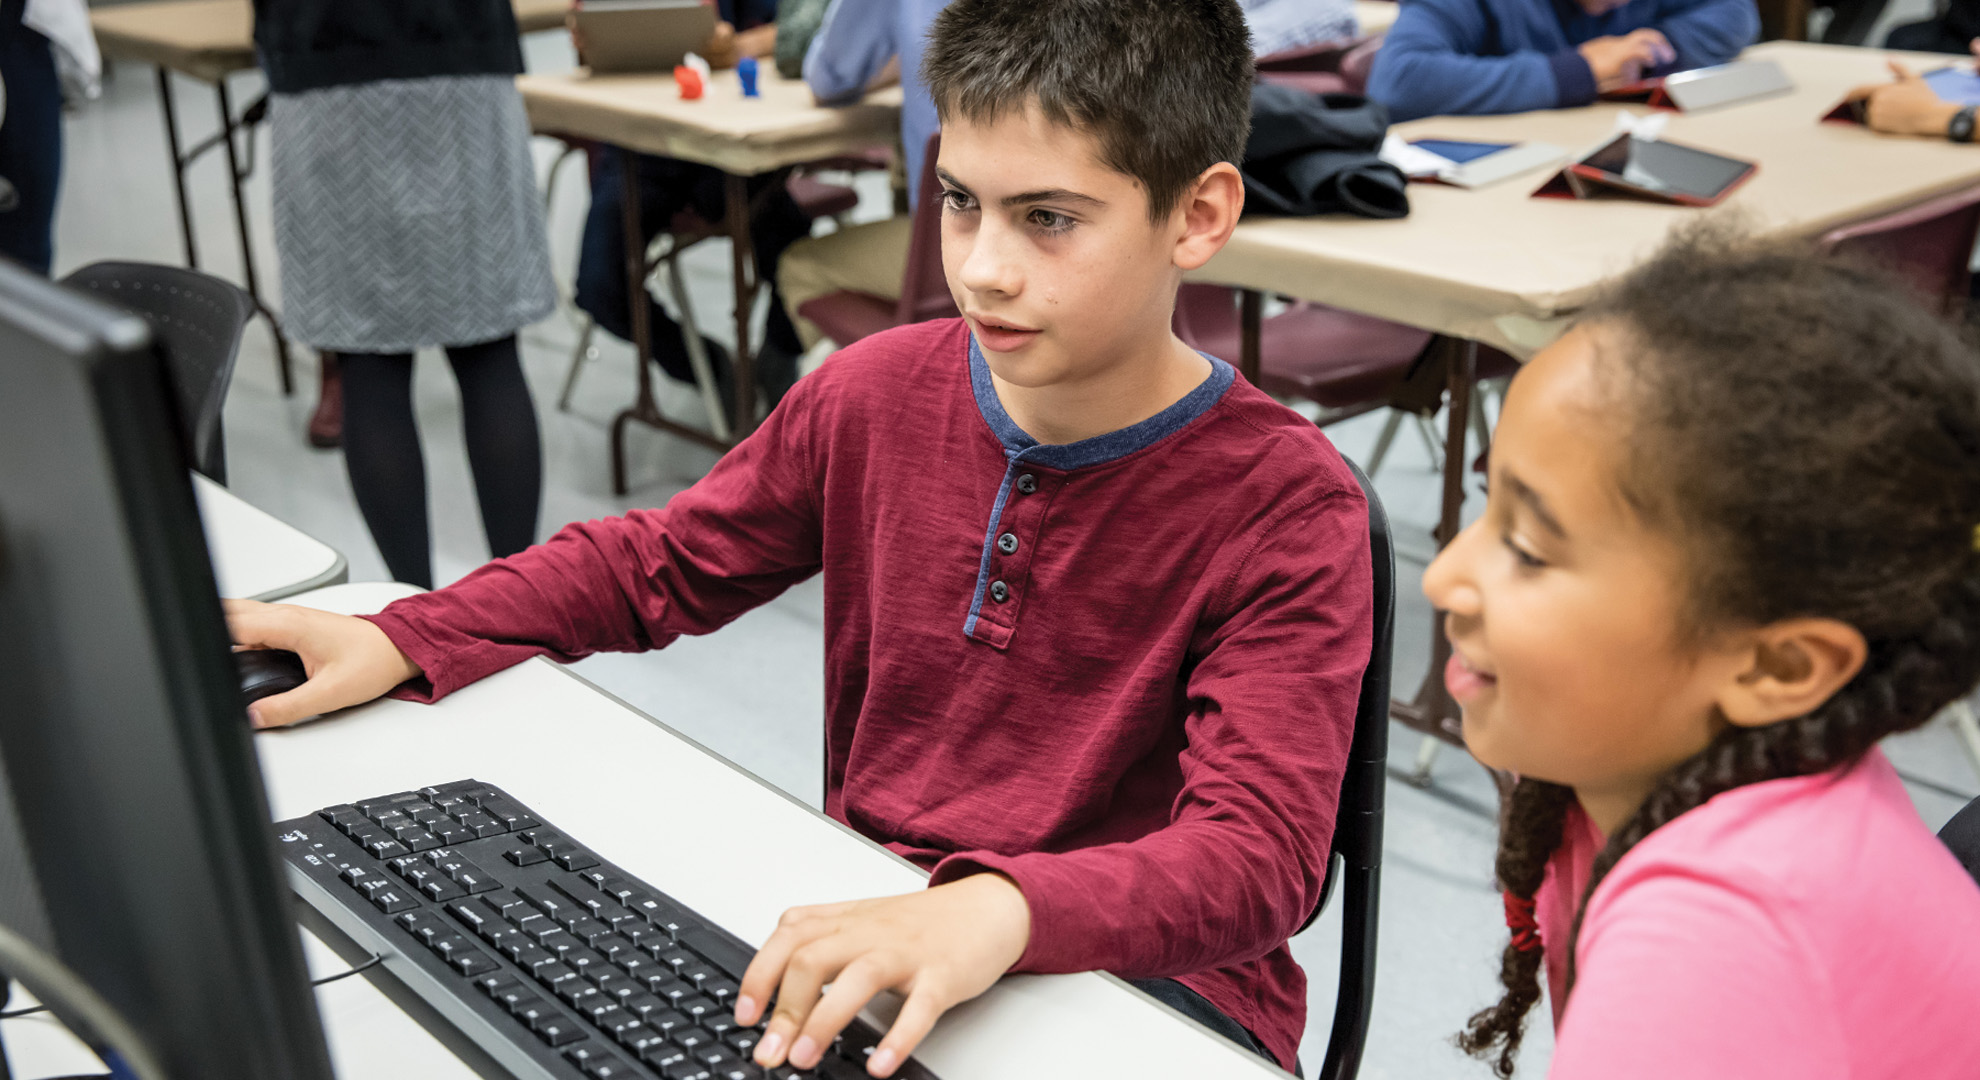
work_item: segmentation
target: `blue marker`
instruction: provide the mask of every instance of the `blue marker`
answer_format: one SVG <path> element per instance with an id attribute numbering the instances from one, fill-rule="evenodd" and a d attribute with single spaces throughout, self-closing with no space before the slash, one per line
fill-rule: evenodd
<path id="1" fill-rule="evenodd" d="M 738 61 L 737 70 L 742 88 L 743 96 L 747 98 L 761 97 L 758 86 L 758 61 L 752 57 L 743 57 Z"/>

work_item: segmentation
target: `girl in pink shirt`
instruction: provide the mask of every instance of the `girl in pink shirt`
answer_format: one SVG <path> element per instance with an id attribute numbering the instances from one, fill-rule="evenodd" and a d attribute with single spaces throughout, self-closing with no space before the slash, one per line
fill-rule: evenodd
<path id="1" fill-rule="evenodd" d="M 1455 649 L 1445 681 L 1463 710 L 1465 741 L 1481 762 L 1520 776 L 1507 803 L 1496 867 L 1513 935 L 1502 956 L 1503 999 L 1473 1017 L 1458 1043 L 1509 1077 L 1545 965 L 1557 1028 L 1553 1078 L 1968 1078 L 1980 1075 L 1980 889 L 1919 820 L 1877 740 L 1920 725 L 1980 681 L 1980 365 L 1952 328 L 1921 309 L 1880 272 L 1693 231 L 1623 281 L 1514 381 L 1492 451 L 1488 509 L 1432 565 L 1424 581 Z"/>

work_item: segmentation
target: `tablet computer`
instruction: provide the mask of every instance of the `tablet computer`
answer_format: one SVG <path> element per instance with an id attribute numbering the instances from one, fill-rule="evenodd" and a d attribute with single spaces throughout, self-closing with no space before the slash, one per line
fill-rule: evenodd
<path id="1" fill-rule="evenodd" d="M 1752 163 L 1665 141 L 1647 141 L 1624 133 L 1568 168 L 1571 182 L 1608 187 L 1656 199 L 1692 206 L 1714 205 L 1755 172 L 1757 167 Z"/>
<path id="2" fill-rule="evenodd" d="M 594 74 L 669 72 L 691 52 L 703 49 L 715 30 L 716 9 L 704 0 L 584 0 L 574 11 L 575 23 L 584 42 L 585 61 Z"/>

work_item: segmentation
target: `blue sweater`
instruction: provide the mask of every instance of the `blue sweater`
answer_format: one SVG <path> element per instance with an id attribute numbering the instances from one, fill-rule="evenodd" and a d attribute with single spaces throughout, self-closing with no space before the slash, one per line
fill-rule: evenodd
<path id="1" fill-rule="evenodd" d="M 1492 114 L 1584 105 L 1597 99 L 1596 80 L 1575 47 L 1594 38 L 1623 35 L 1645 27 L 1661 31 L 1676 51 L 1675 63 L 1645 74 L 1655 75 L 1730 61 L 1754 39 L 1760 26 L 1754 0 L 1633 0 L 1600 16 L 1589 16 L 1574 0 L 1407 0 L 1374 61 L 1367 93 L 1390 109 L 1395 122 L 1436 114 Z"/>

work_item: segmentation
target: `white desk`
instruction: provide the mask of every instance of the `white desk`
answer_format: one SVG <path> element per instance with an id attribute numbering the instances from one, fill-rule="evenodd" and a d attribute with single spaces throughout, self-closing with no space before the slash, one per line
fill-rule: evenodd
<path id="1" fill-rule="evenodd" d="M 257 736 L 259 757 L 275 816 L 297 817 L 327 805 L 470 777 L 496 783 L 610 859 L 754 943 L 762 942 L 789 906 L 915 891 L 926 884 L 923 872 L 544 659 L 497 674 L 430 707 L 381 700 L 326 721 Z M 1012 977 L 946 1017 L 916 1055 L 946 1080 L 1284 1076 L 1255 1057 L 1103 974 Z M 339 1076 L 355 1078 L 469 1078 L 475 1074 L 367 982 L 349 978 L 317 991 Z M 18 1069 L 30 1077 L 88 1065 L 49 1025 L 14 1021 L 5 1032 Z M 367 613 L 412 590 L 404 585 L 362 584 L 335 587 L 292 600 L 331 610 Z M 343 969 L 335 959 L 311 956 L 318 975 Z M 689 828 L 662 830 L 661 822 L 688 822 Z"/>
<path id="2" fill-rule="evenodd" d="M 193 474 L 194 486 L 220 594 L 229 598 L 274 600 L 346 581 L 348 573 L 347 560 L 336 550 L 250 504 L 202 475 Z"/>

